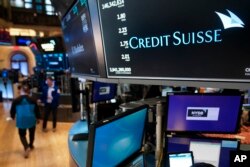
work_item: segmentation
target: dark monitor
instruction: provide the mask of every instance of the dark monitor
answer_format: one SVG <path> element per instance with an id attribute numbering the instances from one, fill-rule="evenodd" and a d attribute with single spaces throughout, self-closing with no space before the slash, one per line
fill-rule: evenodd
<path id="1" fill-rule="evenodd" d="M 167 167 L 190 167 L 192 166 L 194 162 L 193 157 L 193 152 L 191 151 L 187 151 L 189 152 L 177 152 L 167 153 L 167 157 L 166 157 L 168 162 L 167 165 Z"/>
<path id="2" fill-rule="evenodd" d="M 239 148 L 239 141 L 235 139 L 223 139 L 215 138 L 195 137 L 186 137 L 176 136 L 172 137 L 166 138 L 166 153 L 171 152 L 180 152 L 193 151 L 194 163 L 204 163 L 211 164 L 217 167 L 229 167 L 230 165 L 230 152 L 233 151 L 237 151 Z"/>
<path id="3" fill-rule="evenodd" d="M 169 132 L 188 132 L 219 133 L 237 133 L 239 127 L 239 123 L 242 111 L 241 109 L 242 107 L 243 97 L 239 94 L 180 94 L 176 94 L 168 95 L 167 98 L 166 130 Z"/>
<path id="4" fill-rule="evenodd" d="M 92 101 L 93 103 L 103 101 L 110 100 L 114 98 L 115 98 L 116 94 L 117 86 L 117 84 L 111 83 L 93 82 L 92 93 Z"/>
<path id="5" fill-rule="evenodd" d="M 99 76 L 98 62 L 95 43 L 91 19 L 89 10 L 88 1 L 83 1 L 77 0 L 62 19 L 61 23 L 62 25 L 62 29 L 64 37 L 64 41 L 69 62 L 70 69 L 72 73 L 78 75 L 82 75 Z"/>
<path id="6" fill-rule="evenodd" d="M 88 154 L 87 161 L 87 166 L 91 166 L 96 167 L 103 166 L 105 163 L 105 166 L 119 166 L 121 163 L 134 154 L 135 154 L 141 150 L 143 142 L 144 131 L 147 114 L 148 110 L 148 106 L 145 105 L 123 113 L 116 116 L 108 120 L 106 120 L 96 124 L 90 125 L 89 134 Z"/>

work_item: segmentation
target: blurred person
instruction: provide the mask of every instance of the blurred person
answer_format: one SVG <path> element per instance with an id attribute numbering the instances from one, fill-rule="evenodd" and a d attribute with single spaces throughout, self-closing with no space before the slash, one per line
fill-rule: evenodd
<path id="1" fill-rule="evenodd" d="M 13 120 L 16 119 L 16 126 L 18 129 L 19 136 L 22 144 L 24 148 L 24 157 L 28 159 L 30 149 L 34 149 L 34 145 L 33 145 L 35 137 L 35 134 L 36 124 L 39 123 L 40 114 L 38 106 L 35 100 L 30 97 L 29 95 L 30 91 L 30 87 L 27 85 L 21 85 L 20 88 L 20 94 L 17 98 L 13 100 L 11 107 L 10 113 Z M 26 138 L 26 134 L 27 128 L 29 131 L 29 144 Z"/>
<path id="2" fill-rule="evenodd" d="M 42 91 L 41 102 L 44 103 L 45 110 L 43 121 L 43 132 L 47 132 L 47 122 L 50 114 L 52 111 L 53 131 L 54 132 L 56 131 L 57 115 L 57 110 L 59 103 L 60 94 L 60 90 L 58 88 L 55 84 L 54 79 L 51 77 L 47 77 L 46 81 L 46 85 L 43 87 Z"/>

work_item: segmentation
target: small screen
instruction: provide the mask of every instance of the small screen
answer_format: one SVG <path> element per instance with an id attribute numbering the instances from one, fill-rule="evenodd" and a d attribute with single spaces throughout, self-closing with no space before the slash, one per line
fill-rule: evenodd
<path id="1" fill-rule="evenodd" d="M 43 54 L 43 59 L 45 66 L 46 70 L 64 70 L 65 68 L 65 57 L 64 53 L 49 53 L 47 54 Z"/>
<path id="2" fill-rule="evenodd" d="M 132 155 L 141 150 L 143 138 L 145 122 L 146 117 L 147 113 L 147 108 L 142 108 L 137 111 L 125 116 L 100 126 L 95 129 L 95 136 L 93 140 L 94 145 L 93 152 L 93 157 L 92 166 L 97 167 L 105 165 L 106 166 L 117 166 Z"/>
<path id="3" fill-rule="evenodd" d="M 93 88 L 92 93 L 93 91 L 92 97 L 92 101 L 94 102 L 98 102 L 103 101 L 110 100 L 114 98 L 116 94 L 116 84 L 108 83 L 97 82 L 93 82 Z"/>
<path id="4" fill-rule="evenodd" d="M 230 165 L 230 153 L 231 151 L 235 151 L 237 150 L 239 145 L 239 141 L 232 139 L 224 139 L 204 138 L 200 138 L 178 137 L 171 137 L 166 139 L 166 143 L 167 152 L 183 152 L 192 151 L 193 153 L 194 163 L 206 163 L 211 164 L 217 167 L 229 167 Z"/>
<path id="5" fill-rule="evenodd" d="M 168 154 L 169 166 L 170 167 L 191 167 L 193 164 L 193 157 L 192 152 L 187 152 L 189 153 L 174 153 Z"/>
<path id="6" fill-rule="evenodd" d="M 167 108 L 167 131 L 189 131 L 196 132 L 229 133 L 233 133 L 237 132 L 238 124 L 240 116 L 242 104 L 242 95 L 234 95 L 212 94 L 176 94 L 174 95 L 169 95 L 167 98 L 168 107 Z"/>

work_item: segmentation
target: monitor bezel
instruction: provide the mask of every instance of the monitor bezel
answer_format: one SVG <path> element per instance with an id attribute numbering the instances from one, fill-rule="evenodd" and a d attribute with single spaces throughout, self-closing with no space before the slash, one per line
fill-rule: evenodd
<path id="1" fill-rule="evenodd" d="M 240 93 L 187 93 L 189 92 L 185 93 L 181 92 L 182 93 L 176 93 L 178 92 L 172 93 L 171 92 L 167 94 L 166 99 L 166 106 L 165 123 L 164 128 L 166 133 L 173 133 L 194 134 L 208 133 L 217 134 L 236 134 L 240 128 L 240 121 L 242 113 L 242 105 L 244 100 L 244 96 L 239 92 Z M 193 96 L 239 96 L 240 98 L 240 104 L 238 109 L 238 113 L 236 122 L 236 126 L 234 130 L 230 131 L 208 131 L 190 130 L 168 130 L 167 124 L 168 125 L 169 104 L 169 100 L 170 96 L 174 96 L 175 95 L 188 96 L 192 95 Z"/>
<path id="2" fill-rule="evenodd" d="M 141 140 L 141 148 L 143 145 L 143 141 L 145 130 L 146 121 L 148 113 L 149 106 L 147 105 L 143 105 L 138 107 L 137 107 L 131 110 L 129 110 L 125 112 L 112 117 L 106 120 L 101 121 L 94 124 L 91 124 L 89 128 L 88 148 L 87 156 L 87 160 L 86 165 L 88 166 L 92 166 L 93 162 L 94 146 L 96 131 L 97 128 L 105 125 L 109 123 L 111 123 L 115 121 L 123 118 L 129 115 L 140 111 L 144 109 L 146 109 L 146 114 L 144 122 L 144 126 L 143 133 Z M 125 159 L 124 160 L 124 161 L 131 156 L 132 156 L 138 152 L 142 151 L 141 150 L 141 149 L 137 150 L 135 152 Z M 121 163 L 117 165 L 119 166 L 122 162 Z"/>

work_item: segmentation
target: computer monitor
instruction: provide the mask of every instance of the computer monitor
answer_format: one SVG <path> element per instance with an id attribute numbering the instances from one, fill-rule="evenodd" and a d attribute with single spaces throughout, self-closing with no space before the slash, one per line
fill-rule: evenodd
<path id="1" fill-rule="evenodd" d="M 203 94 L 198 94 L 180 93 L 182 94 L 175 93 L 177 94 L 168 95 L 167 98 L 166 130 L 169 132 L 190 132 L 215 133 L 237 133 L 239 126 L 240 119 L 242 111 L 241 109 L 242 107 L 243 97 L 239 94 L 215 94 L 211 93 Z"/>
<path id="2" fill-rule="evenodd" d="M 137 108 L 128 111 L 113 117 L 109 120 L 105 120 L 99 123 L 90 125 L 89 133 L 87 166 L 91 166 L 96 167 L 103 166 L 105 163 L 105 166 L 119 166 L 121 163 L 134 154 L 138 153 L 142 148 L 144 132 L 146 117 L 147 117 L 148 107 L 146 104 Z"/>
<path id="3" fill-rule="evenodd" d="M 191 151 L 187 151 L 189 152 L 177 152 L 167 153 L 167 161 L 168 161 L 167 165 L 169 165 L 166 167 L 191 167 L 194 163 L 193 156 L 193 152 Z"/>
<path id="4" fill-rule="evenodd" d="M 111 83 L 95 82 L 93 82 L 92 91 L 92 102 L 94 103 L 102 101 L 110 100 L 114 98 L 115 98 L 116 94 L 117 86 L 117 84 Z"/>
<path id="5" fill-rule="evenodd" d="M 66 58 L 64 53 L 45 53 L 47 54 L 43 54 L 43 60 L 46 70 L 50 70 L 55 71 L 65 70 L 66 66 Z"/>
<path id="6" fill-rule="evenodd" d="M 91 18 L 89 8 L 88 1 L 84 1 L 76 0 L 61 21 L 64 40 L 66 50 L 70 68 L 71 72 L 76 75 L 80 75 L 99 76 L 99 69 L 96 49 Z"/>
<path id="7" fill-rule="evenodd" d="M 170 137 L 166 138 L 166 153 L 171 152 L 178 152 L 193 151 L 194 163 L 206 163 L 211 164 L 217 167 L 229 167 L 230 165 L 230 152 L 233 151 L 237 151 L 239 148 L 239 141 L 235 139 L 214 138 L 196 137 L 192 137 L 172 136 L 174 137 Z"/>

